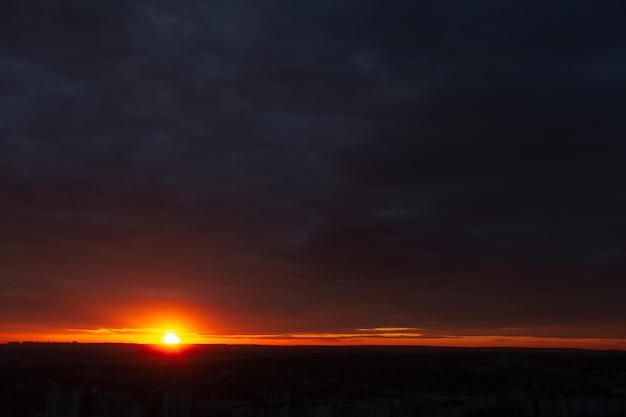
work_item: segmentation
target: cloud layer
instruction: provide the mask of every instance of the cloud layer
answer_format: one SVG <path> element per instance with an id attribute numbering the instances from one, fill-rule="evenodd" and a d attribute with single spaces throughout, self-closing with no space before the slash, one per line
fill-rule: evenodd
<path id="1" fill-rule="evenodd" d="M 285 0 L 169 3 L 164 1 L 56 2 L 9 0 L 0 5 L 0 232 L 0 322 L 17 326 L 36 323 L 55 328 L 144 328 L 131 317 L 169 314 L 191 316 L 200 333 L 263 334 L 352 333 L 354 329 L 415 328 L 425 335 L 472 336 L 486 335 L 624 339 L 625 205 L 625 60 L 626 33 L 616 11 L 586 2 L 406 1 L 323 1 L 304 3 Z"/>

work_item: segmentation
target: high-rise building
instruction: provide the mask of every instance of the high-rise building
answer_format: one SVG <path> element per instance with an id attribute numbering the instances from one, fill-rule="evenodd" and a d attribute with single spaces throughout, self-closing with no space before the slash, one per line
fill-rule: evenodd
<path id="1" fill-rule="evenodd" d="M 76 388 L 68 391 L 59 388 L 54 390 L 49 391 L 47 395 L 45 417 L 79 417 L 81 412 L 82 392 Z"/>
<path id="2" fill-rule="evenodd" d="M 191 417 L 192 413 L 192 396 L 190 390 L 172 390 L 163 392 L 163 417 Z"/>

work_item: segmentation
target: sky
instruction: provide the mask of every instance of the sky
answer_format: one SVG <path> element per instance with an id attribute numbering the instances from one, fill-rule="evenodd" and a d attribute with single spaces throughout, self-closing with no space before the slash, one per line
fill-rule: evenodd
<path id="1" fill-rule="evenodd" d="M 394 344 L 460 346 L 562 346 L 626 349 L 626 123 L 626 29 L 622 23 L 626 6 L 618 2 L 567 0 L 393 0 L 248 0 L 171 2 L 163 0 L 2 0 L 0 6 L 0 340 L 152 341 L 168 328 L 190 343 L 336 344 Z"/>

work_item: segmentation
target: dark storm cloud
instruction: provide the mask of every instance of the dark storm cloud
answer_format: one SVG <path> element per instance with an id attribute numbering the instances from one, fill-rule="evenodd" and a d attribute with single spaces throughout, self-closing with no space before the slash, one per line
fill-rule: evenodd
<path id="1" fill-rule="evenodd" d="M 418 327 L 428 334 L 475 334 L 532 335 L 541 326 L 557 326 L 555 333 L 570 334 L 566 326 L 620 323 L 626 316 L 622 301 L 624 264 L 624 156 L 625 35 L 618 12 L 585 2 L 512 1 L 334 2 L 249 1 L 168 3 L 163 1 L 96 2 L 4 1 L 0 7 L 0 162 L 2 277 L 3 321 L 10 321 L 10 311 L 22 311 L 19 291 L 50 300 L 41 308 L 72 316 L 67 297 L 103 292 L 108 300 L 165 299 L 163 292 L 200 310 L 204 304 L 240 318 L 254 313 L 267 317 L 267 332 L 349 330 L 364 327 Z M 89 289 L 62 286 L 66 279 L 91 283 Z M 609 325 L 602 337 L 617 334 Z"/>

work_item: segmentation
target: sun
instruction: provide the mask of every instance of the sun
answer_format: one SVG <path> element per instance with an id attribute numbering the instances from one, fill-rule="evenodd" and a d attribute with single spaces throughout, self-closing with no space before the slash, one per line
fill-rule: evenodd
<path id="1" fill-rule="evenodd" d="M 175 332 L 169 331 L 164 334 L 161 340 L 163 344 L 174 345 L 179 344 L 181 340 L 180 337 L 177 336 Z"/>

